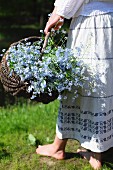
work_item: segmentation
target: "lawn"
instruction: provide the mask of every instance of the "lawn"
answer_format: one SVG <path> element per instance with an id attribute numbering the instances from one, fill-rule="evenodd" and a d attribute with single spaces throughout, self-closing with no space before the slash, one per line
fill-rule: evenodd
<path id="1" fill-rule="evenodd" d="M 68 154 L 67 159 L 59 161 L 52 158 L 46 157 L 41 156 L 37 155 L 35 151 L 38 144 L 45 144 L 50 143 L 54 140 L 57 115 L 59 103 L 56 99 L 56 101 L 46 105 L 42 104 L 33 103 L 25 104 L 25 103 L 12 106 L 8 106 L 7 108 L 0 108 L 1 109 L 0 114 L 0 170 L 91 170 L 91 168 L 87 161 L 79 157 L 76 153 L 76 149 L 80 147 L 79 143 L 75 140 L 69 140 L 67 144 L 66 151 Z M 109 163 L 110 164 L 104 164 L 102 169 L 105 170 L 111 170 L 113 166 Z"/>

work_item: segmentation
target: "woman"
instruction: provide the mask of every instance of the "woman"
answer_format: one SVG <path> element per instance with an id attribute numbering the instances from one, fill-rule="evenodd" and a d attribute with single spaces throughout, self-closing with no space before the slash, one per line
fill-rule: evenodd
<path id="1" fill-rule="evenodd" d="M 56 136 L 53 144 L 41 146 L 38 147 L 36 151 L 38 155 L 39 154 L 53 157 L 57 159 L 65 159 L 65 147 L 68 139 L 70 138 L 77 139 L 80 143 L 86 150 L 78 150 L 77 152 L 89 161 L 90 165 L 95 169 L 100 169 L 102 166 L 101 153 L 107 150 L 113 146 L 113 87 L 112 89 L 113 79 L 112 73 L 113 71 L 113 0 L 56 0 L 55 5 L 53 12 L 46 25 L 45 30 L 45 35 L 53 26 L 57 30 L 62 24 L 62 18 L 70 19 L 72 16 L 72 21 L 70 27 L 67 44 L 67 47 L 73 49 L 76 54 L 76 49 L 79 49 L 78 53 L 78 57 L 82 58 L 85 62 L 89 64 L 97 74 L 98 78 L 95 82 L 96 84 L 96 91 L 95 91 L 88 95 L 84 89 L 78 94 L 78 98 L 72 101 L 73 95 L 73 90 L 67 93 L 67 100 L 62 100 L 60 104 L 59 112 L 56 129 Z"/>

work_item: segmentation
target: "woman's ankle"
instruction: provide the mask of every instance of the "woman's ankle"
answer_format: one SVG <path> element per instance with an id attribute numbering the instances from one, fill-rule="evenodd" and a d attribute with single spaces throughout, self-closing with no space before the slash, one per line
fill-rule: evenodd
<path id="1" fill-rule="evenodd" d="M 60 139 L 56 136 L 54 141 L 53 144 L 54 147 L 58 149 L 56 150 L 61 150 L 65 151 L 65 148 L 67 143 L 67 139 Z"/>

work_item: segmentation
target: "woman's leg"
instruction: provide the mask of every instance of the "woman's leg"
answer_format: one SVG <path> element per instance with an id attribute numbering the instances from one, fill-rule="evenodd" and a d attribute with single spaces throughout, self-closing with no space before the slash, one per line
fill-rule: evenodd
<path id="1" fill-rule="evenodd" d="M 90 152 L 86 150 L 82 150 L 78 149 L 77 151 L 83 158 L 88 160 L 90 164 L 94 169 L 94 170 L 98 170 L 102 167 L 101 154 L 101 153 Z"/>
<path id="2" fill-rule="evenodd" d="M 51 144 L 40 146 L 36 149 L 36 153 L 44 156 L 48 156 L 53 157 L 57 159 L 64 159 L 65 157 L 65 148 L 67 141 L 67 139 L 63 139 L 63 140 L 58 138 L 56 134 L 56 136 L 54 142 Z"/>

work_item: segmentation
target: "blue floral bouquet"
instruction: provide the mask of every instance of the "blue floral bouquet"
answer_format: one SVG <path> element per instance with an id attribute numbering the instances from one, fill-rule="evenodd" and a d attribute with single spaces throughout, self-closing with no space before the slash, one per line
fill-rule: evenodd
<path id="1" fill-rule="evenodd" d="M 88 67 L 83 61 L 78 59 L 74 54 L 72 50 L 66 47 L 66 39 L 65 32 L 61 30 L 61 31 L 50 35 L 46 41 L 46 45 L 42 45 L 45 43 L 44 36 L 39 37 L 27 38 L 23 40 L 16 43 L 12 44 L 6 52 L 2 60 L 1 65 L 1 80 L 6 90 L 15 95 L 19 94 L 23 95 L 24 91 L 31 99 L 36 100 L 43 103 L 48 103 L 58 98 L 61 99 L 63 91 L 71 91 L 72 87 L 74 86 L 83 88 L 85 82 L 89 80 L 85 73 Z M 77 95 L 77 90 L 75 94 L 75 98 Z"/>

